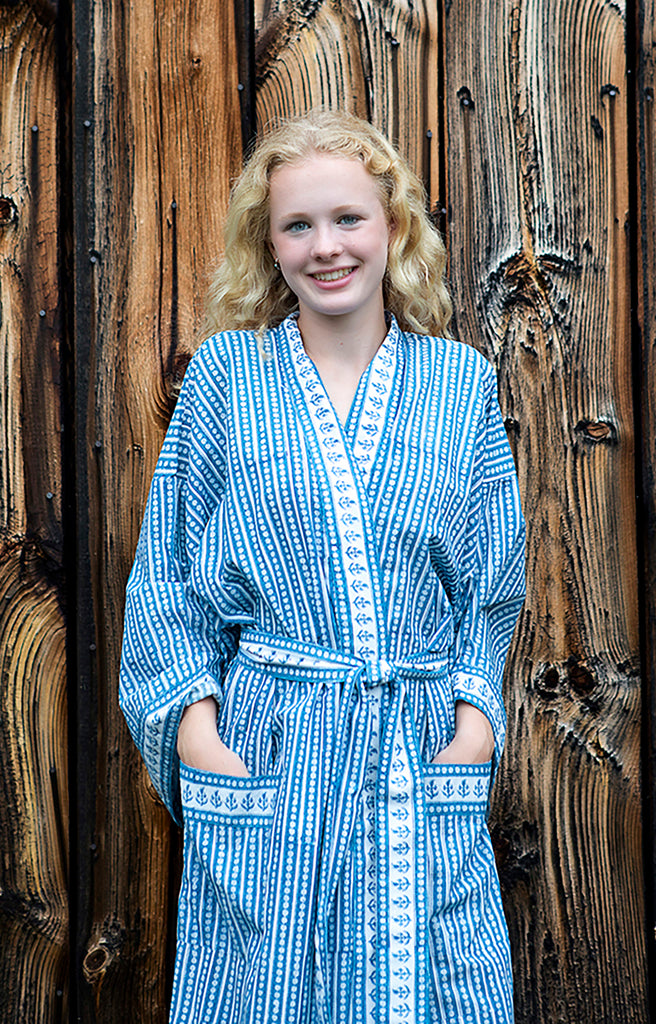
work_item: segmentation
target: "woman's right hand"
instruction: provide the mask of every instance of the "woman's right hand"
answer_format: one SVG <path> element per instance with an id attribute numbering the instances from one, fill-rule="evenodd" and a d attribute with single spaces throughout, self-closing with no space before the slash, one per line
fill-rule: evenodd
<path id="1" fill-rule="evenodd" d="M 217 733 L 216 722 L 216 703 L 213 697 L 209 696 L 186 707 L 183 713 L 178 731 L 177 750 L 180 759 L 191 768 L 239 777 L 248 777 L 249 774 L 242 759 L 222 742 Z"/>

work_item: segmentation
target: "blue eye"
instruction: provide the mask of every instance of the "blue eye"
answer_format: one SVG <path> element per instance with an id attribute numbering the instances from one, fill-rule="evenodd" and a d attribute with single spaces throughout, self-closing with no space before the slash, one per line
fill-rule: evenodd
<path id="1" fill-rule="evenodd" d="M 309 228 L 308 222 L 298 221 L 294 222 L 287 226 L 286 230 L 291 233 L 297 233 Z"/>
<path id="2" fill-rule="evenodd" d="M 346 226 L 351 226 L 359 222 L 360 218 L 356 215 L 347 214 L 339 217 L 339 223 L 343 224 Z"/>

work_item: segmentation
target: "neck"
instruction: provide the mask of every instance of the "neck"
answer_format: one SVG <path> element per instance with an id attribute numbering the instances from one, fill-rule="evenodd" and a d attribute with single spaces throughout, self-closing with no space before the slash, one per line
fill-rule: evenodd
<path id="1" fill-rule="evenodd" d="M 330 366 L 348 368 L 359 373 L 363 372 L 375 355 L 385 337 L 387 330 L 382 300 L 379 307 L 372 316 L 371 309 L 365 313 L 358 312 L 334 317 L 316 316 L 312 311 L 302 308 L 299 315 L 298 324 L 306 351 L 317 366 Z"/>

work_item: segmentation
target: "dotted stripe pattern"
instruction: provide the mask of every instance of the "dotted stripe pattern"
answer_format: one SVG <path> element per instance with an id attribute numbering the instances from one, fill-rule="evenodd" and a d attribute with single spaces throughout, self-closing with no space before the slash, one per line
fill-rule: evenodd
<path id="1" fill-rule="evenodd" d="M 269 333 L 263 360 L 252 332 L 229 332 L 207 339 L 191 362 L 154 476 L 127 596 L 120 702 L 156 787 L 178 821 L 185 819 L 185 856 L 172 1013 L 173 1024 L 202 1022 L 281 1024 L 471 1020 L 507 1024 L 512 1018 L 507 940 L 485 818 L 489 774 L 437 770 L 432 758 L 452 737 L 456 698 L 479 705 L 494 725 L 496 767 L 506 728 L 500 689 L 503 661 L 523 596 L 523 526 L 512 460 L 496 399 L 494 372 L 474 350 L 452 341 L 401 333 L 392 318 L 387 339 L 362 379 L 347 424 L 340 424 L 291 319 Z M 210 693 L 220 703 L 219 732 L 245 760 L 251 779 L 206 778 L 179 765 L 174 746 L 183 707 Z"/>

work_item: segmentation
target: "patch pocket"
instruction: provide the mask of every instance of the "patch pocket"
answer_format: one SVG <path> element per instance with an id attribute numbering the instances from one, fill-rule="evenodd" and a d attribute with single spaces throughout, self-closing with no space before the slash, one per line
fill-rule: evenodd
<path id="1" fill-rule="evenodd" d="M 492 846 L 486 820 L 492 762 L 481 764 L 433 764 L 423 766 L 428 834 L 428 876 L 430 947 L 430 967 L 434 1000 L 444 1008 L 444 1019 L 470 1019 L 495 1024 L 508 1023 L 512 1018 L 508 940 Z M 491 992 L 490 1011 L 482 1017 L 476 992 Z"/>
<path id="2" fill-rule="evenodd" d="M 455 764 L 445 763 L 429 763 L 423 765 L 424 785 L 427 813 L 431 814 L 458 813 L 486 813 L 488 800 L 492 762 L 488 761 L 480 764 L 460 763 Z"/>
<path id="3" fill-rule="evenodd" d="M 242 778 L 194 769 L 181 762 L 180 778 L 187 859 L 195 861 L 200 871 L 193 872 L 191 863 L 186 865 L 188 877 L 196 879 L 196 892 L 188 894 L 196 912 L 201 919 L 201 930 L 206 941 L 216 943 L 219 935 L 209 940 L 208 929 L 226 929 L 237 952 L 246 958 L 251 942 L 264 932 L 267 877 L 268 846 L 280 779 L 272 775 Z M 212 889 L 219 920 L 203 921 L 203 890 L 209 880 Z"/>
<path id="4" fill-rule="evenodd" d="M 470 902 L 477 884 L 479 869 L 476 864 L 482 837 L 489 839 L 486 822 L 491 770 L 491 762 L 480 764 L 424 764 L 424 791 L 429 837 L 429 873 L 432 879 L 430 890 L 433 903 L 431 915 L 448 915 L 456 908 L 465 906 Z"/>

